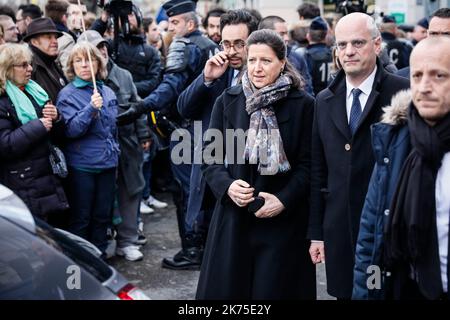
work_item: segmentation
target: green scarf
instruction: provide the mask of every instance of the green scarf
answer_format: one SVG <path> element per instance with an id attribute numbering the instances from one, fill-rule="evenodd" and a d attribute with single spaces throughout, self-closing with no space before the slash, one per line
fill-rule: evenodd
<path id="1" fill-rule="evenodd" d="M 72 80 L 73 85 L 77 88 L 83 88 L 87 86 L 91 87 L 92 89 L 93 85 L 92 81 L 86 81 L 78 77 L 75 77 L 73 81 Z M 98 87 L 101 87 L 103 85 L 103 81 L 97 80 L 96 83 Z"/>
<path id="2" fill-rule="evenodd" d="M 37 119 L 36 111 L 31 101 L 24 92 L 15 85 L 11 81 L 7 80 L 6 83 L 6 92 L 11 101 L 14 106 L 19 119 L 22 124 L 26 124 L 28 122 L 32 120 Z M 39 106 L 43 107 L 45 103 L 49 100 L 49 96 L 42 87 L 33 80 L 29 80 L 29 82 L 25 86 L 25 91 L 32 96 Z"/>

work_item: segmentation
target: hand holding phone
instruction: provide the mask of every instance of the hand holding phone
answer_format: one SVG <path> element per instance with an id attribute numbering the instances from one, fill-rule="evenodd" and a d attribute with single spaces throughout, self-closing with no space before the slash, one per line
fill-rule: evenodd
<path id="1" fill-rule="evenodd" d="M 265 199 L 264 198 L 259 196 L 255 196 L 253 201 L 249 203 L 247 209 L 248 207 L 248 212 L 253 213 L 253 214 L 259 210 L 265 203 Z"/>

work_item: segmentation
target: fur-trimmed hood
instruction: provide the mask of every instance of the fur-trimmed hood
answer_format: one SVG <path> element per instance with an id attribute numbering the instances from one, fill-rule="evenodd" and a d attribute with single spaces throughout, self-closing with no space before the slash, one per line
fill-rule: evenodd
<path id="1" fill-rule="evenodd" d="M 391 101 L 391 105 L 383 108 L 384 113 L 382 114 L 381 122 L 391 125 L 399 125 L 405 123 L 407 119 L 407 114 L 408 108 L 412 100 L 411 94 L 411 90 L 409 89 L 400 91 L 393 96 Z"/>

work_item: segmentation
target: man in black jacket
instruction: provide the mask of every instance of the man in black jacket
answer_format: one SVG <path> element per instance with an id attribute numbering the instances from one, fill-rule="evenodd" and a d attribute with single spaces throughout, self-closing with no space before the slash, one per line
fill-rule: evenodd
<path id="1" fill-rule="evenodd" d="M 325 262 L 325 252 L 328 293 L 342 299 L 350 299 L 352 292 L 354 256 L 362 209 L 374 161 L 371 145 L 370 125 L 379 121 L 383 106 L 388 105 L 393 95 L 400 90 L 409 87 L 409 81 L 387 73 L 376 56 L 381 49 L 381 37 L 374 21 L 370 16 L 360 13 L 353 13 L 341 18 L 336 27 L 336 40 L 339 60 L 343 68 L 327 89 L 318 94 L 316 102 L 312 139 L 311 198 L 311 208 L 308 237 L 311 241 L 310 253 L 313 263 Z"/>
<path id="2" fill-rule="evenodd" d="M 32 67 L 33 65 L 32 79 L 36 81 L 48 94 L 51 100 L 55 103 L 59 92 L 67 83 L 67 81 L 60 67 L 56 62 L 58 51 L 58 45 L 57 38 L 61 36 L 61 32 L 57 30 L 55 25 L 50 18 L 39 18 L 32 21 L 27 28 L 26 35 L 23 40 L 29 43 L 29 47 L 33 53 Z"/>

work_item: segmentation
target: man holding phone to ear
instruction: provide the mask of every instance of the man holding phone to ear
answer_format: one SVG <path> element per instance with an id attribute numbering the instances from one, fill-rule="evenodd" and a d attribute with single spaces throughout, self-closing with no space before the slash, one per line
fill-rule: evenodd
<path id="1" fill-rule="evenodd" d="M 220 26 L 222 35 L 221 50 L 207 61 L 203 72 L 183 91 L 178 100 L 177 106 L 179 112 L 183 118 L 202 122 L 203 133 L 209 126 L 209 122 L 213 106 L 217 97 L 228 87 L 236 85 L 239 81 L 241 71 L 245 66 L 247 56 L 245 47 L 248 36 L 257 29 L 257 22 L 249 13 L 242 10 L 231 10 L 221 16 Z M 165 259 L 165 266 L 174 269 L 185 269 L 192 265 L 200 266 L 209 223 L 215 203 L 215 199 L 205 182 L 201 172 L 201 164 L 193 164 L 191 173 L 188 206 L 185 221 L 186 237 L 194 241 L 188 241 L 192 246 L 182 251 L 183 255 L 178 254 L 171 260 Z M 195 141 L 196 147 L 202 141 Z M 196 256 L 200 259 L 192 259 Z"/>

